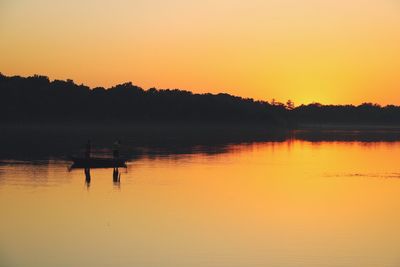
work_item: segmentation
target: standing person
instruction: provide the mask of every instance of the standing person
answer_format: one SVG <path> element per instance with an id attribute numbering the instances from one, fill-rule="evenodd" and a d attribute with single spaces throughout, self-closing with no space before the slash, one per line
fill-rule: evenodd
<path id="1" fill-rule="evenodd" d="M 89 139 L 86 144 L 85 154 L 85 158 L 88 158 L 86 159 L 90 158 L 91 152 L 91 142 Z"/>
<path id="2" fill-rule="evenodd" d="M 114 159 L 115 159 L 119 158 L 120 154 L 119 149 L 120 151 L 120 144 L 121 144 L 120 140 L 118 140 L 114 142 L 113 147 L 113 155 Z"/>

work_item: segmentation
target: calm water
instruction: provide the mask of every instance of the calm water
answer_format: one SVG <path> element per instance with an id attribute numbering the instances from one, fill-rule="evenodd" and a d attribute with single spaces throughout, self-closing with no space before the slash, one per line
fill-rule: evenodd
<path id="1" fill-rule="evenodd" d="M 291 140 L 282 142 L 269 142 L 227 146 L 215 153 L 205 152 L 200 148 L 181 154 L 156 153 L 149 155 L 144 154 L 130 161 L 126 170 L 120 170 L 120 181 L 113 181 L 113 169 L 91 169 L 89 184 L 83 170 L 68 170 L 69 162 L 55 159 L 42 159 L 33 161 L 3 160 L 0 166 L 0 266 L 12 267 L 95 266 L 141 266 L 145 267 L 210 266 L 280 266 L 284 267 L 359 266 L 400 266 L 400 142 L 315 142 Z"/>

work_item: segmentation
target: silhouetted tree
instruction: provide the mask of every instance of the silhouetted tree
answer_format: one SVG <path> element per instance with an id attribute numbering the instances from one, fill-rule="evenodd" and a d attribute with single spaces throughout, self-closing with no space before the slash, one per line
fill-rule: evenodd
<path id="1" fill-rule="evenodd" d="M 400 124 L 400 107 L 392 105 L 383 107 L 372 103 L 364 103 L 358 106 L 350 105 L 323 105 L 316 103 L 296 107 L 290 99 L 284 104 L 272 99 L 271 103 L 224 94 L 197 94 L 187 91 L 175 89 L 160 89 L 152 88 L 145 90 L 129 82 L 117 85 L 110 88 L 97 87 L 92 89 L 84 85 L 77 85 L 71 80 L 58 80 L 50 81 L 48 77 L 40 75 L 35 75 L 31 77 L 7 76 L 0 73 L 0 122 L 78 122 L 109 122 L 167 121 L 212 122 L 248 122 L 269 125 L 273 127 L 288 127 L 299 126 L 303 124 L 323 124 L 327 123 L 346 124 Z"/>
<path id="2" fill-rule="evenodd" d="M 293 110 L 295 107 L 294 102 L 292 100 L 288 100 L 286 103 L 286 108 L 289 110 Z"/>
<path id="3" fill-rule="evenodd" d="M 0 121 L 17 122 L 25 122 L 60 121 L 64 122 L 87 121 L 101 122 L 110 121 L 130 122 L 135 121 L 187 121 L 194 122 L 198 121 L 211 122 L 258 122 L 278 126 L 288 126 L 285 118 L 287 110 L 282 106 L 273 106 L 266 102 L 224 94 L 194 94 L 188 91 L 173 89 L 161 89 L 151 88 L 147 91 L 129 82 L 117 85 L 107 89 L 100 87 L 92 89 L 83 85 L 77 85 L 70 79 L 65 81 L 59 80 L 50 81 L 46 76 L 37 75 L 25 78 L 17 76 L 9 77 L 0 75 L 1 116 Z"/>

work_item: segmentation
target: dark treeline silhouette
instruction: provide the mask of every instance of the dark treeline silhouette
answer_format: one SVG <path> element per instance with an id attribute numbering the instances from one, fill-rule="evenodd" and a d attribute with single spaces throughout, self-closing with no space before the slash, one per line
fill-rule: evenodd
<path id="1" fill-rule="evenodd" d="M 400 107 L 393 105 L 382 106 L 372 103 L 364 103 L 358 106 L 350 105 L 322 105 L 317 103 L 306 105 L 302 105 L 293 109 L 291 116 L 292 120 L 302 124 L 339 124 L 362 125 L 400 125 Z"/>
<path id="2" fill-rule="evenodd" d="M 51 81 L 45 76 L 22 77 L 16 76 L 10 78 L 0 74 L 0 107 L 1 121 L 18 122 L 44 121 L 73 122 L 83 121 L 98 122 L 110 121 L 115 122 L 146 121 L 200 121 L 211 122 L 228 121 L 232 122 L 241 121 L 263 122 L 276 125 L 286 124 L 287 111 L 284 106 L 274 106 L 265 102 L 246 99 L 225 94 L 194 94 L 188 91 L 178 90 L 158 90 L 154 88 L 145 90 L 130 83 L 120 84 L 108 89 L 98 87 L 93 89 L 83 85 L 77 85 L 71 80 L 64 81 L 58 80 Z"/>
<path id="3" fill-rule="evenodd" d="M 231 122 L 260 123 L 264 125 L 282 127 L 298 127 L 302 125 L 329 124 L 350 124 L 367 125 L 400 124 L 400 107 L 391 105 L 383 107 L 376 104 L 366 103 L 358 106 L 350 105 L 322 105 L 317 103 L 295 107 L 293 102 L 289 101 L 285 104 L 274 101 L 258 101 L 248 98 L 243 98 L 226 94 L 195 94 L 188 91 L 173 89 L 162 90 L 153 88 L 145 90 L 130 83 L 120 84 L 107 89 L 100 87 L 91 89 L 84 85 L 77 85 L 71 80 L 58 80 L 50 81 L 48 77 L 37 75 L 30 77 L 14 76 L 10 77 L 0 74 L 0 121 L 12 123 L 19 122 L 162 122 L 174 121 L 203 122 Z"/>

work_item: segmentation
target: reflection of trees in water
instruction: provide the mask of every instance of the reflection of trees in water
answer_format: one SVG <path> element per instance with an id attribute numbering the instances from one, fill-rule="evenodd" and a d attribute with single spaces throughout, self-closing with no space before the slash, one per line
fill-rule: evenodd
<path id="1" fill-rule="evenodd" d="M 53 173 L 52 168 L 57 167 L 64 172 L 65 168 L 65 165 L 59 165 L 60 161 L 46 160 L 28 160 L 0 159 L 0 183 L 13 181 L 18 184 L 29 186 L 45 186 L 52 185 L 64 184 L 69 182 L 69 176 L 57 176 Z"/>
<path id="2" fill-rule="evenodd" d="M 57 158 L 65 158 L 69 155 L 84 154 L 85 148 L 84 144 L 91 138 L 92 144 L 92 156 L 112 155 L 111 145 L 117 136 L 124 144 L 121 148 L 121 157 L 132 159 L 143 156 L 162 155 L 203 153 L 210 154 L 227 153 L 230 145 L 254 142 L 275 140 L 280 141 L 285 140 L 285 133 L 271 134 L 268 127 L 259 127 L 231 125 L 221 126 L 198 124 L 189 125 L 172 123 L 167 125 L 154 124 L 150 125 L 135 124 L 131 125 L 122 124 L 110 126 L 75 124 L 71 125 L 40 125 L 29 127 L 24 125 L 23 129 L 9 127 L 2 130 L 0 134 L 0 159 L 18 159 L 23 160 Z"/>
<path id="3" fill-rule="evenodd" d="M 293 138 L 295 140 L 315 142 L 363 142 L 367 143 L 386 142 L 393 142 L 400 141 L 400 129 L 348 129 L 347 128 L 334 130 L 335 129 L 320 129 L 302 130 L 294 131 Z"/>
<path id="4" fill-rule="evenodd" d="M 159 129 L 154 125 L 120 126 L 113 127 L 89 126 L 81 128 L 76 126 L 69 127 L 60 125 L 56 126 L 46 126 L 29 129 L 3 129 L 0 134 L 0 160 L 21 160 L 25 162 L 47 161 L 51 158 L 56 159 L 66 159 L 68 155 L 83 154 L 85 149 L 83 145 L 89 137 L 92 141 L 92 150 L 93 156 L 112 156 L 111 145 L 116 136 L 122 140 L 124 145 L 121 149 L 121 157 L 130 160 L 138 160 L 142 158 L 153 158 L 169 156 L 178 156 L 192 154 L 214 155 L 233 152 L 239 146 L 244 146 L 264 142 L 281 142 L 298 140 L 315 142 L 326 141 L 333 141 L 350 142 L 354 141 L 369 142 L 389 142 L 400 141 L 400 129 L 375 130 L 371 129 L 353 130 L 344 128 L 340 130 L 329 129 L 288 131 L 282 132 L 272 132 L 268 129 L 253 128 L 241 129 L 234 127 L 217 126 L 204 129 L 198 125 L 194 125 L 193 129 L 173 124 Z M 174 126 L 180 128 L 175 130 Z"/>

